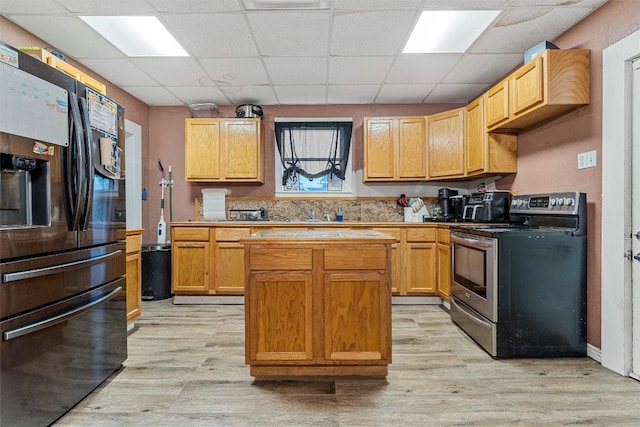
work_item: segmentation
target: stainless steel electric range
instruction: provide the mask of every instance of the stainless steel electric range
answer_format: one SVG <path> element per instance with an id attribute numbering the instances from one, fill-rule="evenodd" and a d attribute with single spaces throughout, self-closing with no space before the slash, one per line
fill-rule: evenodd
<path id="1" fill-rule="evenodd" d="M 497 358 L 520 357 L 557 357 L 586 355 L 586 270 L 587 236 L 586 194 L 576 192 L 512 196 L 509 223 L 457 226 L 451 228 L 452 256 L 451 319 L 492 356 Z"/>

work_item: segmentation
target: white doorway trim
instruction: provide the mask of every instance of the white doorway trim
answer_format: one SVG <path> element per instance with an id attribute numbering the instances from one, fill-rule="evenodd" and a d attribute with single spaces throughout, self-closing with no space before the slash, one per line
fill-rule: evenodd
<path id="1" fill-rule="evenodd" d="M 126 136 L 125 143 L 125 165 L 126 187 L 126 223 L 127 229 L 142 229 L 142 173 L 141 169 L 142 153 L 142 129 L 140 125 L 125 118 L 125 132 Z"/>
<path id="2" fill-rule="evenodd" d="M 632 348 L 631 263 L 625 256 L 630 247 L 631 211 L 631 112 L 632 108 L 631 97 L 632 78 L 631 67 L 631 60 L 640 54 L 640 30 L 603 50 L 602 160 L 602 217 L 601 276 L 601 362 L 603 366 L 625 376 L 630 374 Z"/>

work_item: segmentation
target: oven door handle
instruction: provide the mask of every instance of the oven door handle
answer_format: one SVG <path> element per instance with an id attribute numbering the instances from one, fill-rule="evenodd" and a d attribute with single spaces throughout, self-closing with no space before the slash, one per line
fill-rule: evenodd
<path id="1" fill-rule="evenodd" d="M 3 332 L 3 340 L 7 341 L 48 328 L 76 316 L 88 311 L 96 307 L 105 303 L 117 295 L 122 290 L 122 286 L 118 286 L 118 287 L 96 300 L 84 305 L 56 316 L 7 331 Z"/>
<path id="2" fill-rule="evenodd" d="M 490 241 L 477 239 L 466 236 L 456 235 L 452 235 L 451 238 L 452 242 L 482 247 L 489 247 L 493 244 Z"/>

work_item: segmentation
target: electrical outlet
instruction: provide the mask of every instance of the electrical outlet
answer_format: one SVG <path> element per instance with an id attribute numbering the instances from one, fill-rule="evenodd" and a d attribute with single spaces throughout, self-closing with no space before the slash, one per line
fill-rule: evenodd
<path id="1" fill-rule="evenodd" d="M 588 152 L 578 153 L 578 163 L 577 168 L 580 169 L 595 167 L 597 163 L 597 159 L 596 150 L 592 150 Z"/>
<path id="2" fill-rule="evenodd" d="M 587 153 L 579 153 L 578 156 L 577 167 L 578 169 L 582 169 L 587 168 Z"/>

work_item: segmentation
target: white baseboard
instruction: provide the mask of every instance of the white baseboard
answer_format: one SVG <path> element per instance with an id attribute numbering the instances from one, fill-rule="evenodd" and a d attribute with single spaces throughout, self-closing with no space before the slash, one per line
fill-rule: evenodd
<path id="1" fill-rule="evenodd" d="M 593 359 L 599 363 L 601 363 L 601 349 L 594 346 L 590 344 L 587 344 L 587 356 Z"/>

